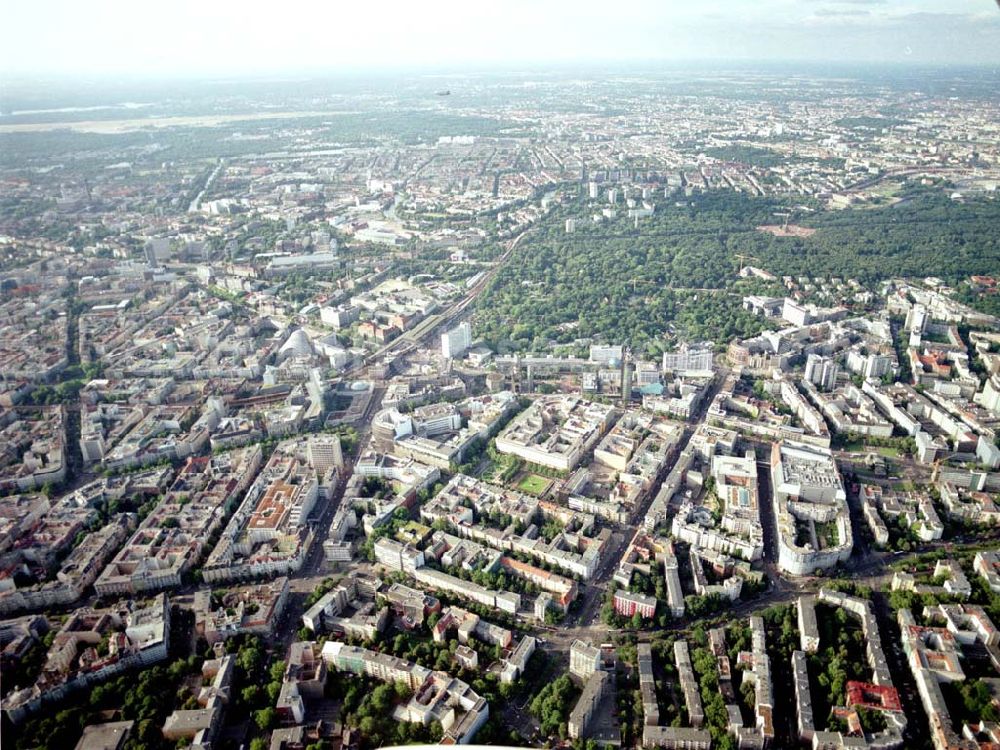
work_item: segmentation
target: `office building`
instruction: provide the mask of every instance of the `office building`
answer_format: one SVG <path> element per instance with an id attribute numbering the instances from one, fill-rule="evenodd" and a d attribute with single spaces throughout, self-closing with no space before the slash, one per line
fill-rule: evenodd
<path id="1" fill-rule="evenodd" d="M 307 458 L 319 477 L 323 477 L 332 469 L 340 469 L 344 466 L 339 435 L 323 435 L 311 437 L 307 447 Z"/>
<path id="2" fill-rule="evenodd" d="M 441 342 L 442 354 L 445 358 L 454 359 L 460 357 L 465 351 L 471 347 L 472 341 L 471 325 L 467 322 L 462 322 L 456 327 L 447 331 L 441 335 Z"/>

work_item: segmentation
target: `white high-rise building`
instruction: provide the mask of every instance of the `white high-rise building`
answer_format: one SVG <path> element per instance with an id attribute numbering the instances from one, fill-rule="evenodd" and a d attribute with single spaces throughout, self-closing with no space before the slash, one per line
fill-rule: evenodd
<path id="1" fill-rule="evenodd" d="M 891 372 L 892 368 L 892 361 L 889 356 L 877 353 L 863 354 L 855 349 L 848 352 L 846 363 L 849 370 L 859 374 L 866 378 L 878 379 Z"/>
<path id="2" fill-rule="evenodd" d="M 912 333 L 923 333 L 927 325 L 929 316 L 927 308 L 922 304 L 915 304 L 910 310 L 906 317 L 905 324 L 905 328 Z"/>
<path id="3" fill-rule="evenodd" d="M 974 400 L 979 403 L 982 407 L 989 410 L 995 414 L 1000 415 L 1000 374 L 993 374 L 985 383 L 981 392 L 974 397 Z"/>
<path id="4" fill-rule="evenodd" d="M 832 390 L 836 385 L 836 380 L 839 373 L 839 367 L 836 361 L 831 358 L 814 354 L 810 354 L 807 358 L 804 375 L 804 379 L 816 385 L 822 390 Z"/>
<path id="5" fill-rule="evenodd" d="M 321 322 L 338 330 L 347 327 L 359 318 L 360 312 L 360 308 L 349 305 L 343 305 L 338 307 L 324 306 L 320 308 L 320 314 Z"/>
<path id="6" fill-rule="evenodd" d="M 781 316 L 783 318 L 794 326 L 803 326 L 808 325 L 814 322 L 813 317 L 808 307 L 797 303 L 792 298 L 785 298 L 782 309 Z"/>
<path id="7" fill-rule="evenodd" d="M 441 341 L 442 353 L 445 358 L 453 359 L 458 357 L 468 349 L 472 345 L 471 325 L 467 322 L 462 322 L 456 328 L 452 329 L 441 335 Z"/>
<path id="8" fill-rule="evenodd" d="M 890 372 L 892 361 L 888 356 L 879 354 L 870 354 L 867 358 L 862 377 L 878 379 Z"/>
<path id="9" fill-rule="evenodd" d="M 599 188 L 597 183 L 592 181 L 588 186 L 588 194 L 590 199 L 594 199 L 598 198 L 599 192 Z"/>
<path id="10" fill-rule="evenodd" d="M 584 680 L 588 679 L 592 674 L 601 669 L 601 650 L 596 647 L 577 639 L 571 644 L 570 655 L 570 672 Z"/>
<path id="11" fill-rule="evenodd" d="M 340 439 L 338 435 L 321 435 L 310 438 L 307 448 L 308 454 L 308 460 L 310 464 L 320 477 L 324 476 L 331 468 L 343 468 L 343 460 Z"/>

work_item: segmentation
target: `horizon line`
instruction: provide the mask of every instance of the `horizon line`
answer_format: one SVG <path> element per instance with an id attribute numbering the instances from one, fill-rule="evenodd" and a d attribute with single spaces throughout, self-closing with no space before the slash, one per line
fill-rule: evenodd
<path id="1" fill-rule="evenodd" d="M 563 74 L 578 70 L 592 73 L 620 68 L 654 66 L 666 69 L 708 65 L 714 73 L 726 68 L 769 67 L 800 67 L 807 68 L 828 67 L 834 70 L 852 70 L 875 68 L 903 70 L 910 69 L 971 70 L 1000 70 L 1000 60 L 992 62 L 900 60 L 856 60 L 807 58 L 617 58 L 574 60 L 460 61 L 452 63 L 379 64 L 373 63 L 348 67 L 292 67 L 255 70 L 179 70 L 171 72 L 135 71 L 12 71 L 0 69 L 0 96 L 6 89 L 25 83 L 93 82 L 124 83 L 146 81 L 165 82 L 188 81 L 213 82 L 236 81 L 263 81 L 290 77 L 301 78 L 354 78 L 366 76 L 420 77 L 430 75 L 456 77 L 503 73 L 512 75 L 523 74 Z"/>

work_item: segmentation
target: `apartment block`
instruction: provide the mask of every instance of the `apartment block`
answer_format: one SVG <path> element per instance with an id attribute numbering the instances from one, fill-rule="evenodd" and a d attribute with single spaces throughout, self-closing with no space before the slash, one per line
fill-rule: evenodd
<path id="1" fill-rule="evenodd" d="M 620 615 L 627 617 L 631 617 L 637 613 L 643 618 L 648 619 L 655 615 L 657 600 L 653 597 L 631 592 L 624 590 L 617 590 L 613 599 L 615 611 Z"/>
<path id="2" fill-rule="evenodd" d="M 585 681 L 595 672 L 601 669 L 601 650 L 578 639 L 573 641 L 570 648 L 570 673 Z"/>
<path id="3" fill-rule="evenodd" d="M 853 548 L 852 531 L 844 486 L 832 454 L 826 449 L 784 441 L 773 445 L 770 463 L 775 517 L 778 531 L 779 565 L 785 572 L 795 575 L 805 575 L 819 568 L 827 568 L 847 559 Z"/>
<path id="4" fill-rule="evenodd" d="M 558 470 L 569 471 L 575 468 L 585 453 L 597 443 L 609 427 L 616 414 L 612 407 L 569 396 L 551 396 L 538 399 L 524 412 L 513 420 L 495 439 L 498 452 L 515 455 L 527 461 Z"/>
<path id="5" fill-rule="evenodd" d="M 320 496 L 320 478 L 315 467 L 307 459 L 308 441 L 290 441 L 280 444 L 247 492 L 245 497 L 223 531 L 219 541 L 209 556 L 203 569 L 204 581 L 211 582 L 239 580 L 253 577 L 287 575 L 300 568 L 313 542 L 313 530 L 307 521 Z"/>
<path id="6" fill-rule="evenodd" d="M 161 502 L 146 518 L 126 544 L 101 573 L 94 584 L 96 592 L 102 595 L 128 594 L 180 586 L 183 575 L 202 558 L 204 543 L 221 527 L 227 507 L 235 503 L 253 481 L 261 462 L 261 452 L 259 445 L 215 456 L 190 458 L 180 471 Z"/>
<path id="7" fill-rule="evenodd" d="M 587 728 L 597 708 L 609 687 L 611 679 L 609 674 L 601 670 L 590 675 L 585 682 L 583 691 L 568 719 L 568 730 L 570 738 L 575 739 L 585 738 L 587 734 Z"/>
<path id="8" fill-rule="evenodd" d="M 80 608 L 67 618 L 55 636 L 41 671 L 34 684 L 6 695 L 3 709 L 9 720 L 16 725 L 46 704 L 60 702 L 71 694 L 109 679 L 130 669 L 148 666 L 167 659 L 170 631 L 170 605 L 165 594 L 158 594 L 145 606 L 129 601 L 107 609 Z M 108 652 L 102 655 L 97 648 L 106 637 L 108 641 Z"/>

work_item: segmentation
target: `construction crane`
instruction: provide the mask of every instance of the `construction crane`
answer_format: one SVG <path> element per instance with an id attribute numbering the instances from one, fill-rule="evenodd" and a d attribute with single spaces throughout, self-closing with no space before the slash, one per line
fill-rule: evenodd
<path id="1" fill-rule="evenodd" d="M 741 275 L 746 265 L 746 261 L 758 261 L 760 258 L 743 254 L 735 254 L 734 256 L 739 262 L 739 272 Z"/>

